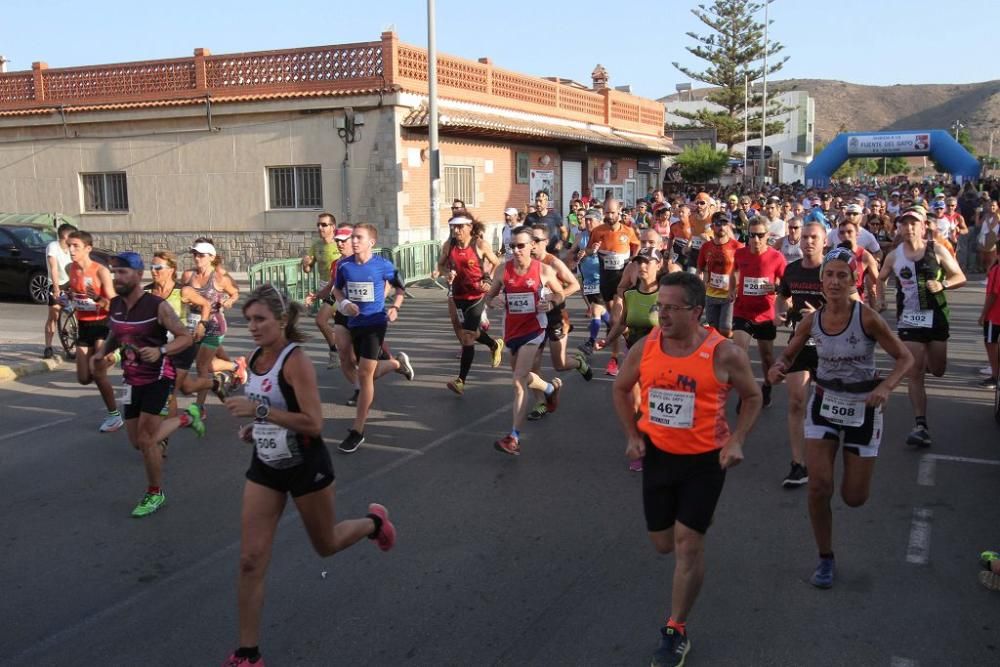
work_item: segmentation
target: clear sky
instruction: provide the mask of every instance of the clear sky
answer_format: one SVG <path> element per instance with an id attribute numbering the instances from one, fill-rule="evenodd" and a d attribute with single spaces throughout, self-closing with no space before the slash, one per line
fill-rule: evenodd
<path id="1" fill-rule="evenodd" d="M 170 0 L 166 2 L 53 0 L 4 0 L 0 16 L 0 53 L 10 60 L 8 70 L 30 69 L 32 61 L 42 60 L 54 67 L 190 56 L 195 47 L 208 47 L 214 54 L 377 40 L 382 30 L 393 27 L 404 42 L 426 45 L 426 0 L 276 0 Z M 704 27 L 689 11 L 698 4 L 692 0 L 627 0 L 623 2 L 518 0 L 436 0 L 438 51 L 472 59 L 488 55 L 497 66 L 540 76 L 561 76 L 590 84 L 590 73 L 598 61 L 608 69 L 612 85 L 632 84 L 634 93 L 653 98 L 674 92 L 674 85 L 687 79 L 670 64 L 676 60 L 699 71 L 701 63 L 684 49 L 693 43 L 686 32 L 705 33 Z M 782 42 L 790 59 L 778 77 L 836 79 L 861 84 L 965 83 L 1000 79 L 1000 0 L 776 0 L 771 6 L 771 37 Z"/>

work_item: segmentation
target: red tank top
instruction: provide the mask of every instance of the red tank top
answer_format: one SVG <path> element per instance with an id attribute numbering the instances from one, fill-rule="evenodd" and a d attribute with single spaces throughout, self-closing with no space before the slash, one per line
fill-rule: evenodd
<path id="1" fill-rule="evenodd" d="M 74 262 L 69 265 L 69 288 L 78 320 L 84 322 L 105 320 L 108 316 L 108 311 L 97 305 L 96 301 L 88 296 L 87 287 L 92 288 L 100 298 L 111 298 L 111 295 L 104 294 L 99 273 L 101 266 L 98 262 L 92 260 L 90 264 L 85 270 Z"/>
<path id="2" fill-rule="evenodd" d="M 474 239 L 467 248 L 461 248 L 452 242 L 449 252 L 449 261 L 456 272 L 456 276 L 451 286 L 453 298 L 461 300 L 475 300 L 481 298 L 484 293 L 481 287 L 481 282 L 483 277 L 482 262 L 475 248 L 476 241 Z"/>
<path id="3" fill-rule="evenodd" d="M 547 327 L 547 317 L 545 313 L 537 313 L 537 306 L 542 288 L 541 273 L 541 263 L 533 258 L 529 267 L 524 275 L 518 275 L 514 268 L 514 262 L 506 262 L 504 270 L 504 288 L 506 299 L 506 311 L 504 337 L 506 341 L 541 333 Z"/>
<path id="4" fill-rule="evenodd" d="M 858 272 L 856 287 L 858 295 L 862 302 L 865 300 L 864 287 L 866 266 L 863 261 L 864 251 L 863 247 L 860 246 L 853 249 L 853 252 L 857 261 L 857 274 Z"/>

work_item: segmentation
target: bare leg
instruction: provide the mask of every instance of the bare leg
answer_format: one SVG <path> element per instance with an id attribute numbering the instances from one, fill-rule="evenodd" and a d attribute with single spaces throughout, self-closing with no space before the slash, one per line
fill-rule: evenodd
<path id="1" fill-rule="evenodd" d="M 808 501 L 810 518 L 818 551 L 822 554 L 832 553 L 832 514 L 830 503 L 833 493 L 833 478 L 838 442 L 831 440 L 823 440 L 807 439 L 806 444 L 806 460 L 809 473 L 808 487 L 809 491 Z"/>
<path id="2" fill-rule="evenodd" d="M 315 492 L 293 499 L 299 512 L 316 553 L 322 557 L 330 556 L 349 547 L 372 534 L 376 528 L 374 522 L 368 518 L 348 520 L 336 522 L 334 485 L 332 485 Z"/>
<path id="3" fill-rule="evenodd" d="M 787 420 L 792 461 L 801 465 L 804 464 L 804 451 L 805 445 L 804 424 L 807 394 L 810 381 L 810 374 L 807 370 L 788 374 L 785 381 L 788 391 L 788 411 Z"/>
<path id="4" fill-rule="evenodd" d="M 674 526 L 675 557 L 676 557 L 671 599 L 671 616 L 677 623 L 684 623 L 696 600 L 704 579 L 704 535 L 678 522 Z"/>
<path id="5" fill-rule="evenodd" d="M 907 374 L 907 390 L 915 418 L 926 416 L 926 401 L 925 378 L 927 358 L 925 343 L 905 342 L 904 344 L 913 356 L 914 362 Z"/>
<path id="6" fill-rule="evenodd" d="M 239 628 L 239 645 L 244 646 L 259 646 L 260 621 L 264 595 L 264 579 L 271 557 L 273 542 L 279 520 L 286 502 L 285 495 L 253 482 L 247 481 L 244 488 L 241 524 L 241 547 L 238 588 Z"/>

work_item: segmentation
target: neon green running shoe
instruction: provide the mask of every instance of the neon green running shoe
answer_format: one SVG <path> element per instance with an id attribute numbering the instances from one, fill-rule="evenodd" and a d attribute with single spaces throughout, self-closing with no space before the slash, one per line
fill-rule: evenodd
<path id="1" fill-rule="evenodd" d="M 982 551 L 979 557 L 980 564 L 983 569 L 989 571 L 991 570 L 991 563 L 996 560 L 1000 560 L 1000 554 L 995 551 Z"/>
<path id="2" fill-rule="evenodd" d="M 195 432 L 198 437 L 203 437 L 206 431 L 201 412 L 197 404 L 191 404 L 186 408 L 186 412 L 188 415 L 190 420 L 188 426 Z"/>
<path id="3" fill-rule="evenodd" d="M 131 516 L 136 518 L 146 516 L 158 510 L 165 502 L 165 496 L 162 491 L 154 494 L 150 493 L 146 493 L 141 501 L 133 510 Z"/>

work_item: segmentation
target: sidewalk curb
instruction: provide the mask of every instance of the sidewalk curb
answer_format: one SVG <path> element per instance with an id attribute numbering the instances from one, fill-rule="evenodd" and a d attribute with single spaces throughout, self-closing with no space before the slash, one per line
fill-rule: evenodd
<path id="1" fill-rule="evenodd" d="M 55 370 L 64 364 L 64 362 L 61 357 L 56 356 L 50 359 L 45 359 L 33 362 L 13 366 L 5 365 L 0 365 L 0 383 L 5 382 L 14 381 L 24 377 L 49 372 Z"/>

